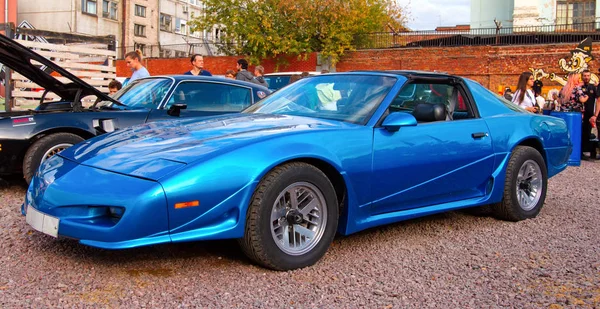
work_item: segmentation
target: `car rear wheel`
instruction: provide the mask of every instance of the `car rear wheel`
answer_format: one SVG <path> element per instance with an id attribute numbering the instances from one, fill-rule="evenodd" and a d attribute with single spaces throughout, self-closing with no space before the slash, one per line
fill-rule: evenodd
<path id="1" fill-rule="evenodd" d="M 267 174 L 259 184 L 252 198 L 246 217 L 245 235 L 239 242 L 242 249 L 247 256 L 255 262 L 265 267 L 277 270 L 287 270 L 305 267 L 314 264 L 325 254 L 335 235 L 338 221 L 338 205 L 334 187 L 322 171 L 311 165 L 297 162 L 284 165 L 276 168 Z"/>
<path id="2" fill-rule="evenodd" d="M 544 160 L 541 155 L 536 149 L 526 146 L 518 146 L 512 153 L 507 166 L 504 190 L 504 196 L 502 202 L 498 203 L 493 206 L 494 214 L 497 218 L 510 221 L 518 221 L 536 217 L 539 213 L 544 203 L 547 189 L 547 173 Z"/>
<path id="3" fill-rule="evenodd" d="M 28 184 L 42 162 L 59 152 L 84 140 L 83 138 L 77 135 L 69 133 L 54 133 L 46 136 L 34 142 L 26 152 L 23 162 L 23 174 L 25 179 Z"/>

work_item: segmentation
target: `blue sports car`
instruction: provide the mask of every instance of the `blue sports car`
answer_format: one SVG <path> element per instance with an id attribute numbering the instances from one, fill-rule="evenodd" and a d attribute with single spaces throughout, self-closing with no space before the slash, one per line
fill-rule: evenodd
<path id="1" fill-rule="evenodd" d="M 32 179 L 22 209 L 28 223 L 35 229 L 52 236 L 73 238 L 86 245 L 112 250 L 164 243 L 237 238 L 242 249 L 256 263 L 272 269 L 287 270 L 312 265 L 324 255 L 336 232 L 345 235 L 384 224 L 455 209 L 486 206 L 500 219 L 515 221 L 536 217 L 544 204 L 548 179 L 565 169 L 572 149 L 566 124 L 562 119 L 527 112 L 489 91 L 476 82 L 455 76 L 421 72 L 356 72 L 327 74 L 300 80 L 237 114 L 143 124 L 90 139 L 67 149 L 45 161 Z"/>

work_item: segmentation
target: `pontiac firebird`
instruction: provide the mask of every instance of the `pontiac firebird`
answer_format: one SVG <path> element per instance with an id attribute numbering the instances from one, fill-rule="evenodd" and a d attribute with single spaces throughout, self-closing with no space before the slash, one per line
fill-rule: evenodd
<path id="1" fill-rule="evenodd" d="M 572 149 L 566 124 L 562 119 L 527 112 L 489 91 L 476 82 L 456 76 L 424 72 L 389 71 L 336 73 L 306 78 L 288 86 L 238 114 L 143 124 L 87 140 L 45 161 L 32 179 L 22 209 L 28 223 L 37 230 L 52 236 L 77 239 L 81 244 L 108 249 L 122 249 L 156 244 L 219 239 L 238 239 L 242 250 L 256 263 L 275 270 L 287 270 L 313 265 L 323 256 L 336 233 L 346 235 L 385 224 L 455 209 L 485 207 L 499 219 L 517 221 L 536 217 L 544 204 L 548 179 L 565 169 Z"/>

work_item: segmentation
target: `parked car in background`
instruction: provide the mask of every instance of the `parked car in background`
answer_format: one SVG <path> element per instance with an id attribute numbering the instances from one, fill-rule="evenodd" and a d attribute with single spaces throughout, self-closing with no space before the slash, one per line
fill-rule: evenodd
<path id="1" fill-rule="evenodd" d="M 290 79 L 292 75 L 300 75 L 304 72 L 277 72 L 275 73 L 268 73 L 264 75 L 264 80 L 268 83 L 270 91 L 276 91 L 282 88 L 290 83 Z M 313 76 L 321 74 L 320 72 L 308 72 L 309 76 Z"/>
<path id="2" fill-rule="evenodd" d="M 7 112 L 0 113 L 0 175 L 22 173 L 28 183 L 41 162 L 62 150 L 91 137 L 141 123 L 184 117 L 195 117 L 238 112 L 267 96 L 271 92 L 267 88 L 251 83 L 218 78 L 193 76 L 163 76 L 151 77 L 130 82 L 112 97 L 107 95 L 40 55 L 4 36 L 0 36 L 0 62 L 14 70 L 45 89 L 39 107 L 34 110 Z M 81 100 L 88 96 L 96 96 L 99 100 L 91 106 L 84 107 Z M 44 98 L 49 91 L 61 98 L 57 101 L 47 102 Z M 33 64 L 34 61 L 45 65 L 56 73 L 52 75 Z M 62 82 L 53 75 L 59 75 L 68 78 L 68 83 Z"/>
<path id="3" fill-rule="evenodd" d="M 326 74 L 300 80 L 237 114 L 143 124 L 97 137 L 70 148 L 47 160 L 32 180 L 22 209 L 27 221 L 34 229 L 55 237 L 67 237 L 89 246 L 117 249 L 164 243 L 220 239 L 238 239 L 243 251 L 256 263 L 278 271 L 311 266 L 324 255 L 337 232 L 344 235 L 385 224 L 455 209 L 491 205 L 495 216 L 503 220 L 517 221 L 536 217 L 544 204 L 548 179 L 565 169 L 572 148 L 566 123 L 562 119 L 530 113 L 496 95 L 474 81 L 455 76 L 431 73 L 398 71 L 394 72 L 358 72 Z"/>

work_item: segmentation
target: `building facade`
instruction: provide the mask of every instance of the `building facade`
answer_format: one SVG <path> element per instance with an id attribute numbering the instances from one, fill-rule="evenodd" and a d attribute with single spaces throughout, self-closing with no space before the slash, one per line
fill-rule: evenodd
<path id="1" fill-rule="evenodd" d="M 57 0 L 49 1 L 19 0 L 17 20 L 19 24 L 23 21 L 27 21 L 37 29 L 59 32 L 99 36 L 113 35 L 117 38 L 121 38 L 122 11 L 119 7 L 122 0 Z"/>
<path id="2" fill-rule="evenodd" d="M 496 27 L 494 21 L 495 19 L 501 22 L 503 27 L 516 27 L 547 26 L 547 31 L 554 31 L 554 26 L 559 25 L 569 25 L 566 30 L 593 30 L 598 28 L 591 25 L 592 23 L 600 21 L 600 1 L 592 0 L 471 0 L 471 28 L 492 28 Z M 583 29 L 588 28 L 593 27 L 593 29 Z"/>
<path id="3" fill-rule="evenodd" d="M 201 0 L 54 0 L 50 1 L 18 0 L 17 24 L 26 21 L 37 29 L 60 32 L 99 36 L 114 35 L 117 41 L 118 56 L 122 57 L 125 53 L 139 49 L 145 57 L 186 57 L 191 54 L 197 53 L 212 56 L 215 52 L 211 40 L 212 32 L 191 32 L 188 23 L 193 17 L 201 16 L 203 10 Z"/>
<path id="4" fill-rule="evenodd" d="M 5 1 L 0 1 L 0 24 L 13 22 L 11 23 L 17 24 L 17 7 L 18 3 L 17 0 L 3 0 Z"/>

